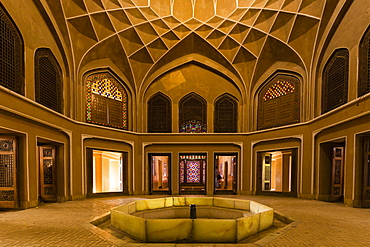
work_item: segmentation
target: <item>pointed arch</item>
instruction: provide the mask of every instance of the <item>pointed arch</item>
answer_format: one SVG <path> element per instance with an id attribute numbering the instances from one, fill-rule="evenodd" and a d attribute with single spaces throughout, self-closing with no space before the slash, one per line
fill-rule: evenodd
<path id="1" fill-rule="evenodd" d="M 207 104 L 206 100 L 197 94 L 192 92 L 182 98 L 179 103 L 179 133 L 202 133 L 207 132 Z"/>
<path id="2" fill-rule="evenodd" d="M 214 122 L 214 132 L 217 133 L 233 133 L 237 132 L 238 107 L 238 104 L 235 98 L 231 95 L 227 93 L 225 93 L 216 99 L 215 103 Z"/>
<path id="3" fill-rule="evenodd" d="M 60 67 L 55 57 L 50 49 L 46 48 L 38 48 L 35 53 L 35 98 L 37 102 L 57 112 L 62 113 L 63 109 L 63 93 L 62 76 L 62 72 Z"/>
<path id="4" fill-rule="evenodd" d="M 172 133 L 172 106 L 170 98 L 164 94 L 158 91 L 148 102 L 148 133 Z"/>
<path id="5" fill-rule="evenodd" d="M 286 125 L 300 122 L 300 80 L 296 76 L 278 73 L 266 82 L 260 91 L 258 97 L 258 107 L 257 130 Z"/>
<path id="6" fill-rule="evenodd" d="M 348 85 L 349 63 L 349 52 L 347 48 L 342 48 L 334 51 L 325 66 L 323 71 L 322 94 L 322 113 L 328 112 L 348 102 Z"/>
<path id="7" fill-rule="evenodd" d="M 1 56 L 0 59 L 0 85 L 20 94 L 24 96 L 24 43 L 21 34 L 16 25 L 1 3 L 0 4 L 0 20 L 1 24 L 0 33 L 0 52 Z"/>
<path id="8" fill-rule="evenodd" d="M 370 26 L 369 26 L 366 31 L 361 40 L 359 48 L 359 79 L 358 92 L 358 96 L 361 96 L 369 92 L 370 92 Z"/>
<path id="9" fill-rule="evenodd" d="M 119 82 L 110 72 L 98 72 L 89 75 L 86 79 L 86 93 L 87 97 L 86 102 L 86 120 L 91 123 L 119 128 L 126 130 L 128 129 L 128 104 L 127 93 L 123 86 Z"/>

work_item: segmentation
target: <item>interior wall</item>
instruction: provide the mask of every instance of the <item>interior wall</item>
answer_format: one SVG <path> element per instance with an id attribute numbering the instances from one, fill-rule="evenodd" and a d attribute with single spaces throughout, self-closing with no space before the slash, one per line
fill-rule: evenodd
<path id="1" fill-rule="evenodd" d="M 340 138 L 346 138 L 346 149 L 344 179 L 344 204 L 352 206 L 361 206 L 363 174 L 361 135 L 370 132 L 370 93 L 357 99 L 358 63 L 358 45 L 370 22 L 370 13 L 364 6 L 369 3 L 365 0 L 353 1 L 337 28 L 329 38 L 322 40 L 328 45 L 319 45 L 317 53 L 312 56 L 320 57 L 305 76 L 302 66 L 289 62 L 276 62 L 265 70 L 259 71 L 261 75 L 254 79 L 253 89 L 248 87 L 242 88 L 207 68 L 192 64 L 179 67 L 161 75 L 147 88 L 143 97 L 136 99 L 136 92 L 141 90 L 130 84 L 133 93 L 132 106 L 133 132 L 94 125 L 84 123 L 85 109 L 83 78 L 83 73 L 91 69 L 111 67 L 124 80 L 129 77 L 127 73 L 118 69 L 120 64 L 111 61 L 95 59 L 93 50 L 79 69 L 72 73 L 76 78 L 66 72 L 74 66 L 67 53 L 60 44 L 46 22 L 33 1 L 2 0 L 2 2 L 22 34 L 24 42 L 25 80 L 25 97 L 4 88 L 0 86 L 0 134 L 18 136 L 18 199 L 20 208 L 36 207 L 38 203 L 38 168 L 37 143 L 41 138 L 58 144 L 58 162 L 63 164 L 58 171 L 58 179 L 64 183 L 57 188 L 60 201 L 86 198 L 86 168 L 85 151 L 87 147 L 128 152 L 128 179 L 129 193 L 133 195 L 148 194 L 148 161 L 147 154 L 151 152 L 172 153 L 172 174 L 178 174 L 178 153 L 195 152 L 207 153 L 207 194 L 212 196 L 213 190 L 212 180 L 214 163 L 214 152 L 235 152 L 239 153 L 238 170 L 238 194 L 253 194 L 256 189 L 256 152 L 268 150 L 280 150 L 298 147 L 298 186 L 299 197 L 312 199 L 319 195 L 328 193 L 328 185 L 318 177 L 318 172 L 329 173 L 326 164 L 328 157 L 320 157 L 321 147 L 325 153 L 328 148 L 319 144 Z M 198 135 L 173 133 L 169 134 L 146 134 L 147 121 L 146 104 L 149 98 L 160 90 L 173 100 L 173 131 L 178 133 L 178 101 L 187 94 L 194 91 L 206 99 L 208 104 L 208 130 L 212 133 L 213 123 L 214 100 L 223 93 L 227 92 L 239 99 L 238 134 L 220 134 L 210 133 Z M 256 116 L 253 110 L 253 96 L 257 94 L 257 86 L 277 70 L 288 70 L 302 74 L 305 90 L 301 98 L 304 102 L 301 109 L 305 117 L 300 124 L 286 126 L 260 131 L 252 131 L 251 125 Z M 36 49 L 42 47 L 50 48 L 61 66 L 63 72 L 65 115 L 56 113 L 34 102 L 34 54 Z M 349 103 L 321 116 L 321 80 L 323 67 L 334 50 L 343 47 L 348 48 L 350 53 L 349 94 Z M 178 182 L 172 180 L 172 191 L 179 191 Z M 319 180 L 320 187 L 316 187 Z"/>
<path id="2" fill-rule="evenodd" d="M 219 154 L 224 152 L 231 153 L 241 153 L 241 148 L 236 145 L 224 144 L 221 143 L 217 144 L 211 144 L 207 143 L 201 144 L 193 144 L 187 145 L 179 143 L 177 144 L 173 143 L 172 145 L 164 144 L 154 144 L 148 145 L 144 147 L 143 163 L 145 166 L 145 172 L 140 179 L 141 181 L 145 182 L 145 190 L 147 194 L 149 191 L 149 171 L 150 163 L 148 160 L 148 153 L 170 153 L 172 158 L 171 163 L 171 171 L 172 195 L 179 195 L 179 153 L 187 153 L 192 154 L 199 153 L 207 155 L 206 164 L 206 195 L 213 195 L 214 187 L 214 168 L 215 166 L 214 161 L 214 157 L 215 153 Z M 238 163 L 238 182 L 240 177 L 243 181 L 246 179 L 243 170 L 242 166 L 239 158 Z M 238 193 L 240 193 L 241 184 L 238 184 Z"/>
<path id="3" fill-rule="evenodd" d="M 151 96 L 152 96 L 158 92 L 161 92 L 168 96 L 171 100 L 172 108 L 172 129 L 175 134 L 179 132 L 178 114 L 179 112 L 179 102 L 183 97 L 192 92 L 196 93 L 205 99 L 207 103 L 207 132 L 209 133 L 213 132 L 214 112 L 214 105 L 216 98 L 226 93 L 233 95 L 238 100 L 238 112 L 242 111 L 243 100 L 240 91 L 234 83 L 209 69 L 193 64 L 186 64 L 164 74 L 154 81 L 148 88 L 144 96 L 142 108 L 143 115 L 141 123 L 143 132 L 147 132 L 147 119 L 148 113 L 147 104 Z M 241 118 L 242 114 L 239 114 L 238 123 L 238 130 L 242 129 L 243 122 Z"/>

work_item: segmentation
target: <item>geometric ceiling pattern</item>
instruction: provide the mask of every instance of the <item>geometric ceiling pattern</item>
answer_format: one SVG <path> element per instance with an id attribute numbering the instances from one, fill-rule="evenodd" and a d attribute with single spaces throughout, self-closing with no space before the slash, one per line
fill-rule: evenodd
<path id="1" fill-rule="evenodd" d="M 313 50 L 327 0 L 60 0 L 64 19 L 74 52 L 76 62 L 79 63 L 93 48 L 105 43 L 112 38 L 120 41 L 114 43 L 114 50 L 124 52 L 118 55 L 125 57 L 120 66 L 131 73 L 134 83 L 139 84 L 149 70 L 176 46 L 181 46 L 181 42 L 191 35 L 197 36 L 197 41 L 201 40 L 205 48 L 214 50 L 233 67 L 243 81 L 250 80 L 255 71 L 258 64 L 264 63 L 263 59 L 267 59 L 265 54 L 268 50 L 280 54 L 273 49 L 289 50 L 307 66 L 311 61 Z M 109 49 L 109 45 L 105 45 L 103 49 Z M 53 1 L 48 1 L 51 7 Z M 337 3 L 339 0 L 329 0 Z M 117 48 L 118 43 L 122 48 Z M 185 46 L 181 49 L 189 49 Z M 247 74 L 242 73 L 247 70 Z"/>

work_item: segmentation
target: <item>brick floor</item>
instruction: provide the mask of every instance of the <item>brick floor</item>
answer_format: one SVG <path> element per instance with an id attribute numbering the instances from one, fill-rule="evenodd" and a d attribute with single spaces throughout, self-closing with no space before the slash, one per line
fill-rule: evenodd
<path id="1" fill-rule="evenodd" d="M 135 200 L 152 197 L 118 197 L 116 198 L 108 198 L 90 199 L 60 203 L 52 203 L 30 209 L 17 211 L 0 211 L 0 246 L 120 246 L 142 246 L 146 244 L 121 241 L 116 241 L 104 232 L 87 223 L 95 218 L 108 212 L 110 208 Z M 265 197 L 259 196 L 250 197 L 244 196 L 234 196 L 238 198 L 255 200 L 273 208 L 284 215 L 298 220 L 300 224 L 281 234 L 276 234 L 267 241 L 258 242 L 253 246 L 264 244 L 269 247 L 278 246 L 370 246 L 370 209 L 363 209 L 347 207 L 339 203 L 330 203 L 290 198 Z M 222 244 L 199 244 L 195 245 L 187 244 L 167 244 L 166 246 L 231 246 Z M 164 246 L 163 244 L 150 244 L 146 246 Z"/>

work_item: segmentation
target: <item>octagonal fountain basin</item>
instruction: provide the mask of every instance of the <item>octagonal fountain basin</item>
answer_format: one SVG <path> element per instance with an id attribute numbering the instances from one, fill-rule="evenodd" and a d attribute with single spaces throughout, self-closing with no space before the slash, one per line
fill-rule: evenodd
<path id="1" fill-rule="evenodd" d="M 247 200 L 234 199 L 214 197 L 167 197 L 163 198 L 143 200 L 133 202 L 119 206 L 111 210 L 111 225 L 115 228 L 121 230 L 139 241 L 144 242 L 160 243 L 169 242 L 204 243 L 236 243 L 244 239 L 268 228 L 273 226 L 274 213 L 272 208 L 253 201 Z M 196 219 L 190 219 L 190 214 L 189 205 L 196 205 L 197 212 Z"/>

